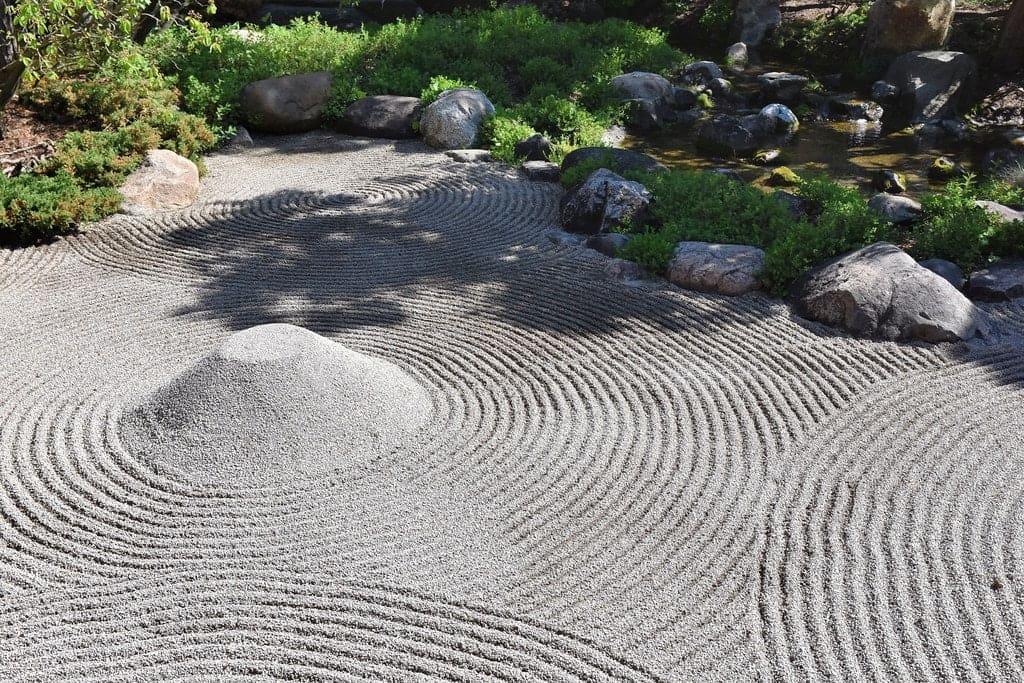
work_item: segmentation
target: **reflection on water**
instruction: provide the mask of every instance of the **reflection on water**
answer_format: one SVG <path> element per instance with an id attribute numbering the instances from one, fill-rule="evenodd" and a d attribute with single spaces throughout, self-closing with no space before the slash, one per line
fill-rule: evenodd
<path id="1" fill-rule="evenodd" d="M 870 177 L 875 170 L 892 169 L 905 175 L 909 194 L 920 194 L 941 187 L 941 183 L 930 182 L 926 174 L 936 156 L 946 155 L 966 163 L 969 155 L 965 145 L 949 139 L 924 140 L 909 131 L 885 132 L 879 123 L 808 121 L 782 150 L 781 163 L 802 174 L 824 174 L 837 181 L 870 190 Z M 737 159 L 707 158 L 695 149 L 690 132 L 667 129 L 643 136 L 629 135 L 622 144 L 626 147 L 646 152 L 671 167 L 694 169 L 734 168 L 748 181 L 755 182 L 767 176 L 768 170 Z"/>

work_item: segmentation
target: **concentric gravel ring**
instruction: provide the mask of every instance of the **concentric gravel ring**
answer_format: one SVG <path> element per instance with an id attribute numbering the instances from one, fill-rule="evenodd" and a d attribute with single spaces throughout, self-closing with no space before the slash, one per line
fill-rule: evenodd
<path id="1" fill-rule="evenodd" d="M 602 260 L 586 251 L 552 248 L 543 234 L 557 222 L 558 187 L 525 181 L 501 166 L 453 163 L 415 143 L 381 143 L 320 135 L 212 159 L 202 201 L 191 210 L 141 219 L 119 217 L 58 245 L 46 280 L 8 288 L 0 325 L 16 333 L 12 362 L 0 370 L 8 392 L 0 400 L 0 585 L 9 602 L 5 627 L 25 649 L 45 641 L 99 677 L 131 677 L 131 665 L 154 666 L 153 676 L 217 676 L 198 662 L 205 651 L 236 673 L 228 645 L 216 637 L 186 653 L 178 636 L 130 648 L 128 631 L 103 625 L 106 652 L 126 656 L 123 668 L 97 668 L 96 654 L 80 650 L 81 625 L 50 631 L 77 592 L 102 612 L 106 595 L 153 595 L 160 581 L 204 587 L 181 608 L 200 616 L 222 589 L 225 602 L 238 606 L 243 586 L 259 586 L 258 595 L 300 594 L 330 575 L 353 592 L 371 587 L 481 614 L 504 615 L 588 645 L 553 639 L 554 647 L 593 649 L 599 670 L 566 668 L 580 677 L 732 680 L 798 672 L 781 661 L 806 624 L 774 624 L 763 574 L 776 558 L 789 562 L 770 526 L 791 524 L 782 504 L 814 485 L 821 433 L 859 444 L 856 425 L 841 417 L 864 404 L 932 381 L 931 395 L 953 387 L 986 401 L 988 385 L 962 368 L 1002 368 L 999 351 L 960 351 L 855 341 L 794 320 L 782 306 L 758 295 L 728 300 L 661 287 L 633 288 L 604 278 Z M 435 416 L 414 443 L 360 467 L 260 488 L 199 486 L 151 468 L 119 443 L 120 411 L 237 330 L 267 322 L 292 322 L 403 368 L 429 390 Z M 315 628 L 297 632 L 256 624 L 252 633 L 280 633 L 283 650 L 252 642 L 253 671 L 275 676 L 264 661 L 275 653 L 289 660 L 288 675 L 400 677 L 378 665 L 392 644 L 338 653 Z M 544 677 L 525 660 L 537 647 L 524 643 L 512 669 L 436 668 L 454 677 Z M 868 412 L 863 432 L 899 442 L 901 426 Z M 376 619 L 374 608 L 341 601 L 329 610 L 334 620 Z M 446 662 L 488 649 L 468 635 Z M 394 650 L 425 667 L 412 639 Z M 307 613 L 294 604 L 296 622 L 314 620 L 323 613 L 312 603 Z M 164 645 L 191 668 L 160 660 Z M 1008 305 L 1001 315 L 1011 328 L 1020 317 Z M 859 463 L 839 442 L 837 461 Z M 287 574 L 263 586 L 267 571 Z M 1009 521 L 1018 511 L 1007 507 L 997 518 Z M 955 457 L 969 440 L 950 443 Z"/>

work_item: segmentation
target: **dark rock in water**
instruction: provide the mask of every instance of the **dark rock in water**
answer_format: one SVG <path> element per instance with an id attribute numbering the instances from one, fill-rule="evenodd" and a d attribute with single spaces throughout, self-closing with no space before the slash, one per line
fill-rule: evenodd
<path id="1" fill-rule="evenodd" d="M 770 72 L 760 75 L 758 79 L 764 101 L 791 104 L 798 101 L 809 81 L 808 77 L 785 72 Z"/>
<path id="2" fill-rule="evenodd" d="M 837 90 L 841 88 L 843 83 L 843 75 L 840 73 L 836 73 L 832 74 L 828 74 L 821 76 L 820 82 L 827 90 Z"/>
<path id="3" fill-rule="evenodd" d="M 667 121 L 667 112 L 665 108 L 650 100 L 640 99 L 626 101 L 627 109 L 626 113 L 628 126 L 636 131 L 647 132 L 652 131 L 662 127 Z"/>
<path id="4" fill-rule="evenodd" d="M 760 110 L 759 116 L 766 119 L 770 122 L 771 131 L 776 134 L 787 135 L 795 133 L 799 128 L 799 120 L 795 114 L 789 108 L 784 105 L 775 103 L 767 105 Z"/>
<path id="5" fill-rule="evenodd" d="M 553 162 L 543 161 L 526 161 L 521 166 L 522 170 L 530 180 L 542 182 L 549 182 L 556 183 L 560 181 L 561 171 L 559 166 Z"/>
<path id="6" fill-rule="evenodd" d="M 884 80 L 879 80 L 873 83 L 871 91 L 871 98 L 875 101 L 885 105 L 893 103 L 897 100 L 900 92 L 898 87 Z"/>
<path id="7" fill-rule="evenodd" d="M 889 68 L 885 81 L 896 86 L 900 92 L 900 105 L 914 122 L 937 121 L 955 116 L 962 105 L 967 103 L 976 85 L 978 75 L 976 61 L 965 53 L 934 50 L 925 52 L 911 52 L 898 57 Z"/>
<path id="8" fill-rule="evenodd" d="M 874 173 L 872 179 L 872 184 L 875 189 L 890 194 L 901 194 L 907 190 L 905 178 L 900 174 L 894 171 L 886 169 Z"/>
<path id="9" fill-rule="evenodd" d="M 719 114 L 701 123 L 696 129 L 694 135 L 695 145 L 703 151 L 718 155 L 736 157 L 750 156 L 776 138 L 775 120 L 757 114 L 740 117 L 724 114 Z"/>
<path id="10" fill-rule="evenodd" d="M 966 340 L 988 332 L 986 315 L 944 278 L 916 263 L 911 257 L 894 245 L 880 242 L 833 259 L 813 269 L 793 285 L 792 292 L 795 307 L 801 316 L 843 329 L 860 336 L 899 341 L 919 340 L 933 343 Z"/>
<path id="11" fill-rule="evenodd" d="M 970 275 L 967 286 L 967 294 L 973 299 L 990 302 L 1008 301 L 1017 298 L 1024 297 L 1024 259 L 1003 259 L 998 261 L 986 268 L 976 271 Z"/>
<path id="12" fill-rule="evenodd" d="M 961 290 L 965 283 L 965 279 L 963 271 L 955 264 L 947 260 L 935 258 L 922 261 L 919 262 L 919 265 L 939 275 L 952 284 L 956 289 Z"/>
<path id="13" fill-rule="evenodd" d="M 700 61 L 685 65 L 682 76 L 684 82 L 693 85 L 699 85 L 708 86 L 712 80 L 725 77 L 722 70 L 716 63 L 709 61 Z"/>
<path id="14" fill-rule="evenodd" d="M 827 99 L 821 109 L 821 114 L 823 118 L 836 121 L 866 121 L 875 122 L 881 120 L 884 112 L 883 107 L 875 102 L 857 99 L 851 96 L 836 96 Z"/>
<path id="15" fill-rule="evenodd" d="M 417 135 L 414 125 L 420 116 L 421 102 L 419 98 L 384 95 L 367 97 L 357 100 L 347 107 L 342 117 L 342 127 L 345 132 L 359 136 L 395 139 L 411 138 Z"/>
<path id="16" fill-rule="evenodd" d="M 333 78 L 329 72 L 316 72 L 265 79 L 248 84 L 242 91 L 240 97 L 243 116 L 251 127 L 265 132 L 283 134 L 305 132 L 320 127 L 331 90 Z"/>
<path id="17" fill-rule="evenodd" d="M 652 197 L 643 185 L 634 181 L 628 181 L 610 170 L 602 168 L 595 171 L 584 181 L 563 196 L 560 208 L 562 226 L 567 231 L 592 235 L 610 231 L 628 224 L 637 224 L 643 222 Z"/>
<path id="18" fill-rule="evenodd" d="M 632 238 L 628 235 L 620 233 L 609 232 L 599 234 L 591 237 L 586 240 L 584 245 L 606 256 L 615 257 L 619 251 L 627 245 Z"/>
<path id="19" fill-rule="evenodd" d="M 810 206 L 808 201 L 796 194 L 782 190 L 777 190 L 772 194 L 772 198 L 786 209 L 792 217 L 798 220 L 804 219 L 808 217 L 810 213 Z"/>
<path id="20" fill-rule="evenodd" d="M 873 196 L 867 203 L 870 208 L 891 222 L 897 224 L 908 224 L 920 219 L 925 214 L 921 203 L 908 197 L 883 192 Z"/>
<path id="21" fill-rule="evenodd" d="M 951 178 L 958 173 L 958 164 L 948 157 L 939 157 L 934 159 L 929 168 L 928 177 L 935 180 L 943 180 Z"/>
<path id="22" fill-rule="evenodd" d="M 673 106 L 678 109 L 683 110 L 688 110 L 698 106 L 698 95 L 692 90 L 688 88 L 675 88 L 673 92 Z"/>
<path id="23" fill-rule="evenodd" d="M 798 186 L 801 181 L 800 177 L 791 169 L 785 166 L 781 166 L 772 170 L 765 182 L 765 184 L 771 187 L 791 187 Z"/>
<path id="24" fill-rule="evenodd" d="M 697 291 L 736 296 L 758 289 L 760 285 L 760 276 L 764 268 L 765 252 L 757 247 L 731 244 L 717 244 L 702 242 L 685 241 L 678 244 L 667 268 L 666 276 L 668 280 L 684 288 Z"/>
<path id="25" fill-rule="evenodd" d="M 547 161 L 553 151 L 553 144 L 543 135 L 538 133 L 515 144 L 514 153 L 517 158 L 521 158 L 527 161 Z"/>
<path id="26" fill-rule="evenodd" d="M 607 164 L 607 168 L 619 173 L 630 171 L 655 172 L 661 172 L 667 170 L 665 166 L 652 157 L 642 153 L 631 150 L 603 147 L 589 147 L 575 150 L 567 155 L 563 161 L 561 167 L 563 173 L 579 164 L 594 159 L 598 159 Z"/>

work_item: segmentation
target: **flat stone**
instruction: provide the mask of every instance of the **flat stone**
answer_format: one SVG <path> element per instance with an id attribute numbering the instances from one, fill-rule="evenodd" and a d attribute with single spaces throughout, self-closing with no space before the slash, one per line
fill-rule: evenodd
<path id="1" fill-rule="evenodd" d="M 847 330 L 854 335 L 886 340 L 903 341 L 917 340 L 934 343 L 967 340 L 988 331 L 986 315 L 943 277 L 921 266 L 895 245 L 879 242 L 828 261 L 814 268 L 794 284 L 792 290 L 795 307 L 801 316 Z"/>
<path id="2" fill-rule="evenodd" d="M 859 121 L 876 122 L 881 120 L 884 114 L 884 108 L 879 104 L 869 100 L 863 100 L 850 96 L 835 96 L 827 99 L 821 109 L 822 117 L 829 120 L 840 121 Z"/>
<path id="3" fill-rule="evenodd" d="M 141 166 L 129 175 L 119 190 L 124 199 L 122 209 L 124 213 L 135 215 L 186 208 L 194 204 L 198 197 L 200 189 L 200 180 L 197 166 L 191 161 L 169 150 L 155 149 L 147 152 L 146 157 Z"/>
<path id="4" fill-rule="evenodd" d="M 905 224 L 913 222 L 921 218 L 925 212 L 921 203 L 909 197 L 882 192 L 875 195 L 868 200 L 868 206 L 873 210 L 891 222 L 897 224 Z"/>
<path id="5" fill-rule="evenodd" d="M 740 295 L 759 288 L 760 284 L 759 278 L 764 268 L 765 251 L 752 246 L 685 241 L 679 243 L 669 264 L 666 275 L 668 280 L 686 289 L 732 296 Z"/>
<path id="6" fill-rule="evenodd" d="M 1024 211 L 1019 211 L 993 201 L 987 200 L 977 200 L 974 205 L 985 210 L 986 212 L 999 218 L 1000 222 L 1007 223 L 1018 221 L 1024 221 Z"/>
<path id="7" fill-rule="evenodd" d="M 584 245 L 606 256 L 615 257 L 621 249 L 625 247 L 631 240 L 631 236 L 621 233 L 602 233 L 588 238 Z"/>
<path id="8" fill-rule="evenodd" d="M 613 279 L 627 282 L 641 280 L 648 277 L 646 271 L 636 263 L 628 260 L 617 258 L 611 258 L 605 266 L 604 271 L 607 276 Z"/>
<path id="9" fill-rule="evenodd" d="M 809 81 L 808 77 L 786 72 L 768 72 L 758 77 L 762 96 L 765 101 L 772 102 L 792 103 L 800 98 Z"/>
<path id="10" fill-rule="evenodd" d="M 445 155 L 458 163 L 481 162 L 488 162 L 492 160 L 492 156 L 490 151 L 485 149 L 455 149 L 446 151 Z"/>
<path id="11" fill-rule="evenodd" d="M 971 298 L 982 301 L 993 302 L 1007 301 L 1024 296 L 1024 259 L 1015 258 L 1011 259 L 1002 259 L 983 269 L 973 272 L 969 277 L 966 292 Z"/>
<path id="12" fill-rule="evenodd" d="M 912 122 L 937 121 L 954 116 L 969 99 L 974 89 L 978 77 L 977 64 L 972 57 L 960 52 L 933 50 L 921 52 L 912 52 L 899 56 L 889 68 L 885 80 L 899 88 L 901 107 L 910 115 Z"/>
<path id="13" fill-rule="evenodd" d="M 528 179 L 534 181 L 555 183 L 560 182 L 561 170 L 558 164 L 552 162 L 542 161 L 526 161 L 520 166 Z"/>
<path id="14" fill-rule="evenodd" d="M 718 65 L 710 61 L 698 61 L 685 66 L 682 75 L 684 82 L 694 85 L 707 85 L 714 79 L 724 77 L 724 73 Z"/>

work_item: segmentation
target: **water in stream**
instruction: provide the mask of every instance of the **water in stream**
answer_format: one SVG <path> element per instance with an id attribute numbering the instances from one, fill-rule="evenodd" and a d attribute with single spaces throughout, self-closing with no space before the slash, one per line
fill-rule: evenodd
<path id="1" fill-rule="evenodd" d="M 971 168 L 972 151 L 968 144 L 948 137 L 929 139 L 914 135 L 910 130 L 888 131 L 880 123 L 823 121 L 808 118 L 801 121 L 800 130 L 790 142 L 781 148 L 783 158 L 775 165 L 785 165 L 801 174 L 823 174 L 839 182 L 869 191 L 873 171 L 888 169 L 898 171 L 906 177 L 909 195 L 917 195 L 941 188 L 941 184 L 928 180 L 928 169 L 936 157 L 946 155 Z M 622 143 L 624 147 L 648 153 L 670 167 L 701 170 L 716 168 L 732 168 L 747 180 L 756 184 L 768 175 L 770 168 L 755 166 L 749 160 L 712 158 L 697 150 L 693 144 L 692 131 L 670 128 L 643 135 L 629 134 Z M 732 80 L 740 92 L 753 90 L 756 73 L 749 72 Z"/>

